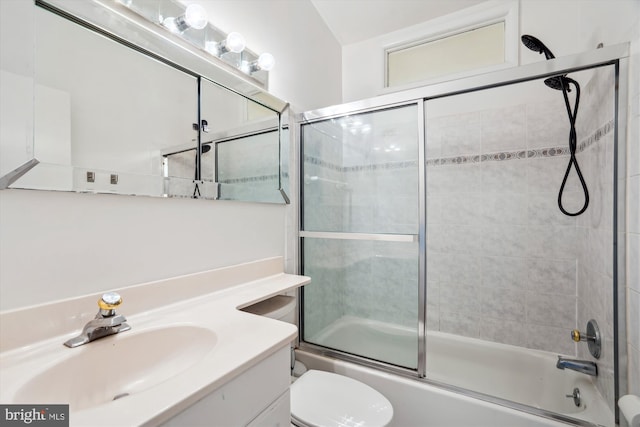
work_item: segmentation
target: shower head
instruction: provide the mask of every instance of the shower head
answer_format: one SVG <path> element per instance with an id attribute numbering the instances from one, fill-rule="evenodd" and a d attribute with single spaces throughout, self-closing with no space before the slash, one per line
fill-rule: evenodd
<path id="1" fill-rule="evenodd" d="M 565 75 L 556 76 L 545 79 L 544 83 L 549 87 L 556 90 L 561 90 L 565 89 L 567 92 L 571 92 L 570 82 L 572 83 L 579 89 L 578 84 L 576 81 L 570 78 Z"/>
<path id="2" fill-rule="evenodd" d="M 564 76 L 554 76 L 556 77 L 551 77 L 544 80 L 544 83 L 549 87 L 556 90 L 561 90 L 565 89 L 569 92 L 571 92 L 570 86 L 568 84 L 567 78 Z"/>
<path id="3" fill-rule="evenodd" d="M 533 36 L 529 35 L 522 35 L 521 39 L 525 47 L 535 52 L 543 54 L 543 52 L 547 60 L 555 58 L 553 54 L 540 40 Z"/>

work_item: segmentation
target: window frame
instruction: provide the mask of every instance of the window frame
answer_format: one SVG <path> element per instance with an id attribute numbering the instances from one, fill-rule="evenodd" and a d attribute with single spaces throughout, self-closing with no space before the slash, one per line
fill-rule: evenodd
<path id="1" fill-rule="evenodd" d="M 427 31 L 421 31 L 421 36 L 398 42 L 382 46 L 382 61 L 384 68 L 384 75 L 382 85 L 383 93 L 391 92 L 457 78 L 465 77 L 516 66 L 518 65 L 519 18 L 518 1 L 513 0 L 505 3 L 494 4 L 489 7 L 471 8 L 473 11 L 465 10 L 432 20 Z M 424 44 L 444 39 L 495 24 L 504 22 L 504 59 L 503 63 L 473 69 L 394 86 L 389 86 L 389 54 Z"/>

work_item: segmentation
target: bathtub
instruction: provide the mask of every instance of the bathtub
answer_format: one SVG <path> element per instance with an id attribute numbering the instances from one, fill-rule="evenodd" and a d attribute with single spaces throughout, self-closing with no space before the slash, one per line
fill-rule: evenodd
<path id="1" fill-rule="evenodd" d="M 487 401 L 480 393 L 517 403 L 524 410 L 528 407 L 544 409 L 564 416 L 608 427 L 614 427 L 614 416 L 588 376 L 573 371 L 556 369 L 557 354 L 496 343 L 439 332 L 427 331 L 427 379 L 432 382 L 419 381 L 324 357 L 302 350 L 297 353 L 299 359 L 310 368 L 332 371 L 356 378 L 374 387 L 387 396 L 397 410 L 393 424 L 400 427 L 415 426 L 427 427 L 462 426 L 539 426 L 566 425 Z M 317 334 L 309 341 L 350 353 L 368 355 L 373 358 L 407 366 L 415 365 L 417 350 L 416 333 L 409 328 L 353 317 L 343 317 Z M 436 386 L 438 383 L 474 391 L 475 398 Z M 576 387 L 580 389 L 581 403 L 577 408 L 572 399 L 567 397 Z"/>

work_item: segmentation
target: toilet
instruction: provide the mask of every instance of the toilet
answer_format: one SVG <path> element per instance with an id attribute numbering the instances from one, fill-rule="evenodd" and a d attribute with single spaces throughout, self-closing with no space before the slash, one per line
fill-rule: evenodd
<path id="1" fill-rule="evenodd" d="M 292 370 L 296 373 L 302 373 L 298 378 L 292 378 L 293 383 L 290 388 L 291 402 L 291 421 L 294 426 L 301 427 L 384 427 L 390 423 L 393 417 L 393 408 L 388 399 L 376 390 L 366 384 L 345 376 L 329 372 L 314 370 L 306 370 L 299 362 L 295 362 L 295 370 L 292 362 Z M 246 311 L 295 324 L 295 311 L 296 301 L 294 297 L 279 295 L 244 309 Z"/>

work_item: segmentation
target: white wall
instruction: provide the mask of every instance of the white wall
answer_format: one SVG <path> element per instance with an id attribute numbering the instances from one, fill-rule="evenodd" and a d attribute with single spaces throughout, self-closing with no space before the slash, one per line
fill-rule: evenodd
<path id="1" fill-rule="evenodd" d="M 186 4 L 197 2 L 207 9 L 209 20 L 212 24 L 227 33 L 237 31 L 244 35 L 248 48 L 257 53 L 268 52 L 273 53 L 277 64 L 269 74 L 269 92 L 289 102 L 299 112 L 339 103 L 341 99 L 341 47 L 309 0 L 241 0 L 181 0 Z"/>
<path id="2" fill-rule="evenodd" d="M 6 190 L 0 193 L 0 310 L 8 309 L 117 288 L 141 283 L 284 254 L 284 205 L 274 205 L 186 199 L 171 199 L 24 190 Z"/>

